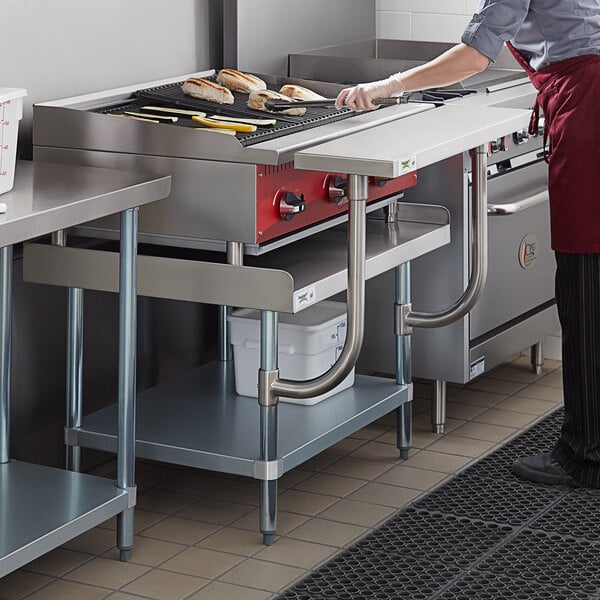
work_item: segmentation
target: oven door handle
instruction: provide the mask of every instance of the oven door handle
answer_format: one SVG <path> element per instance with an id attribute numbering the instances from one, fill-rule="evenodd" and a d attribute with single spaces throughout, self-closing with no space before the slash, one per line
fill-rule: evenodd
<path id="1" fill-rule="evenodd" d="M 549 196 L 548 191 L 543 191 L 517 202 L 504 204 L 487 204 L 487 213 L 491 216 L 503 216 L 512 215 L 549 201 Z"/>

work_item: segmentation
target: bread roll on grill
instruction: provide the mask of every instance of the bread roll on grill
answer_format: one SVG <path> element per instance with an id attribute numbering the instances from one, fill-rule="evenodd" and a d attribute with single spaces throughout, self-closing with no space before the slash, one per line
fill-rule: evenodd
<path id="1" fill-rule="evenodd" d="M 287 96 L 295 100 L 307 101 L 318 100 L 322 100 L 326 98 L 317 93 L 304 87 L 298 85 L 292 84 L 288 84 L 283 86 L 282 86 L 279 92 L 283 95 Z"/>
<path id="2" fill-rule="evenodd" d="M 307 109 L 303 107 L 293 107 L 294 100 L 277 92 L 268 89 L 252 92 L 250 93 L 248 102 L 247 104 L 249 108 L 266 112 L 278 114 L 285 114 L 295 116 L 303 116 Z M 290 103 L 290 109 L 271 111 L 265 108 L 265 102 L 268 100 L 275 100 Z"/>
<path id="3" fill-rule="evenodd" d="M 245 73 L 232 69 L 221 69 L 217 76 L 217 82 L 230 90 L 249 94 L 250 92 L 262 90 L 266 89 L 266 83 L 261 79 L 251 74 Z"/>
<path id="4" fill-rule="evenodd" d="M 230 90 L 220 85 L 205 79 L 197 78 L 188 78 L 182 86 L 182 91 L 186 94 L 199 99 L 222 104 L 234 104 L 234 98 Z"/>

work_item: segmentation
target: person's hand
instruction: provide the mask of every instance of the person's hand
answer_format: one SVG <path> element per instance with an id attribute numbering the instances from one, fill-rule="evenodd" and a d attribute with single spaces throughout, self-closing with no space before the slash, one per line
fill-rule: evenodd
<path id="1" fill-rule="evenodd" d="M 379 107 L 372 101 L 381 98 L 400 96 L 405 91 L 405 87 L 400 78 L 402 73 L 397 73 L 385 79 L 373 82 L 360 84 L 354 87 L 342 90 L 337 96 L 335 105 L 339 110 L 345 105 L 356 111 L 373 110 Z"/>

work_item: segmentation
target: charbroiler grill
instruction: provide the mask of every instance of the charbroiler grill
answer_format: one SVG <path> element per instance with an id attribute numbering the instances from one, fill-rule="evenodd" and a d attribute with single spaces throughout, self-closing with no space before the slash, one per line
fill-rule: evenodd
<path id="1" fill-rule="evenodd" d="M 148 89 L 172 92 L 181 82 L 177 79 L 34 106 L 34 157 L 47 160 L 146 170 L 172 174 L 172 196 L 156 211 L 140 211 L 140 240 L 153 246 L 140 248 L 138 292 L 142 295 L 214 304 L 245 307 L 261 309 L 261 342 L 258 401 L 236 395 L 225 350 L 220 360 L 140 393 L 138 405 L 137 456 L 253 477 L 260 480 L 260 527 L 267 545 L 275 540 L 277 481 L 284 473 L 394 409 L 398 409 L 397 447 L 406 458 L 411 441 L 410 327 L 439 326 L 458 318 L 473 305 L 485 279 L 485 241 L 486 155 L 483 143 L 525 125 L 527 112 L 504 109 L 433 109 L 433 104 L 405 104 L 363 114 L 307 111 L 307 127 L 264 140 L 251 139 L 246 145 L 233 136 L 197 131 L 191 128 L 113 117 L 111 113 L 160 102 L 143 96 Z M 444 207 L 397 202 L 403 190 L 416 184 L 416 169 L 460 153 L 473 148 L 473 273 L 464 293 L 450 309 L 431 315 L 411 311 L 408 269 L 410 261 L 449 242 L 448 212 Z M 301 382 L 280 379 L 277 364 L 277 312 L 295 312 L 346 290 L 348 309 L 347 341 L 335 366 L 317 379 Z M 24 249 L 24 279 L 70 288 L 69 324 L 74 332 L 82 316 L 81 289 L 116 291 L 114 252 L 89 242 L 68 244 L 58 235 L 54 244 L 33 244 Z M 314 397 L 335 387 L 353 368 L 363 339 L 365 280 L 390 270 L 395 270 L 399 282 L 396 291 L 397 380 L 358 375 L 353 386 L 311 407 L 278 401 L 279 397 L 298 399 Z M 66 442 L 72 454 L 82 446 L 114 452 L 116 442 L 114 405 L 82 418 L 80 391 L 70 390 Z M 104 220 L 77 232 L 97 238 L 110 238 L 117 230 L 112 222 Z M 206 260 L 192 254 L 194 249 L 227 250 L 227 259 Z M 341 87 L 314 82 L 298 82 L 326 96 L 333 97 Z M 388 221 L 365 219 L 368 209 L 389 205 Z M 290 196 L 304 203 L 304 210 L 290 213 L 285 205 Z M 265 78 L 271 88 L 297 80 Z M 72 369 L 82 361 L 80 343 L 73 344 L 80 354 L 71 361 Z M 221 341 L 227 346 L 227 329 L 222 318 Z M 245 264 L 244 254 L 255 254 L 250 264 Z M 173 247 L 181 252 L 160 251 L 161 246 Z M 347 219 L 348 227 L 336 226 Z"/>
<path id="2" fill-rule="evenodd" d="M 200 101 L 181 92 L 182 78 L 143 88 L 129 88 L 36 106 L 35 152 L 45 152 L 44 147 L 65 148 L 65 161 L 77 151 L 80 160 L 107 163 L 123 167 L 134 166 L 158 172 L 177 173 L 171 199 L 154 210 L 143 210 L 140 215 L 140 242 L 194 248 L 224 250 L 226 241 L 243 243 L 245 254 L 259 254 L 344 220 L 347 211 L 346 174 L 298 171 L 293 166 L 293 155 L 299 149 L 430 109 L 433 105 L 413 104 L 382 108 L 372 113 L 358 115 L 347 109 L 311 108 L 301 117 L 251 110 L 246 105 L 247 95 L 234 93 L 235 105 L 224 105 Z M 240 118 L 273 118 L 277 123 L 271 127 L 259 127 L 255 133 L 238 133 L 235 137 L 208 131 L 188 118 L 151 127 L 135 119 L 106 117 L 127 112 L 145 112 L 142 107 L 157 104 Z M 406 174 L 393 180 L 372 177 L 369 186 L 370 211 L 388 204 L 405 189 L 417 183 L 414 166 L 406 165 Z M 279 89 L 284 83 L 297 83 L 332 98 L 342 87 L 332 84 L 261 75 L 271 89 Z M 98 237 L 116 237 L 117 220 L 104 220 L 77 232 Z M 214 71 L 197 75 L 214 78 Z"/>

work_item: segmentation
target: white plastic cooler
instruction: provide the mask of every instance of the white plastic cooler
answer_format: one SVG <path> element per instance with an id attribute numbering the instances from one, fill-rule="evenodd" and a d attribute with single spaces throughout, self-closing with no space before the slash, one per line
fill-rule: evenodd
<path id="1" fill-rule="evenodd" d="M 286 379 L 303 380 L 315 378 L 327 371 L 336 361 L 342 351 L 346 336 L 347 322 L 347 309 L 344 303 L 329 301 L 323 301 L 296 314 L 280 313 L 278 333 L 278 364 L 281 377 Z M 258 371 L 260 364 L 260 311 L 251 309 L 239 309 L 228 317 L 231 328 L 231 336 L 234 352 L 234 366 L 236 389 L 236 394 L 256 398 L 258 394 Z M 354 384 L 354 369 L 350 374 L 331 391 L 316 397 L 307 399 L 296 399 L 281 397 L 280 401 L 309 405 L 314 404 Z"/>

